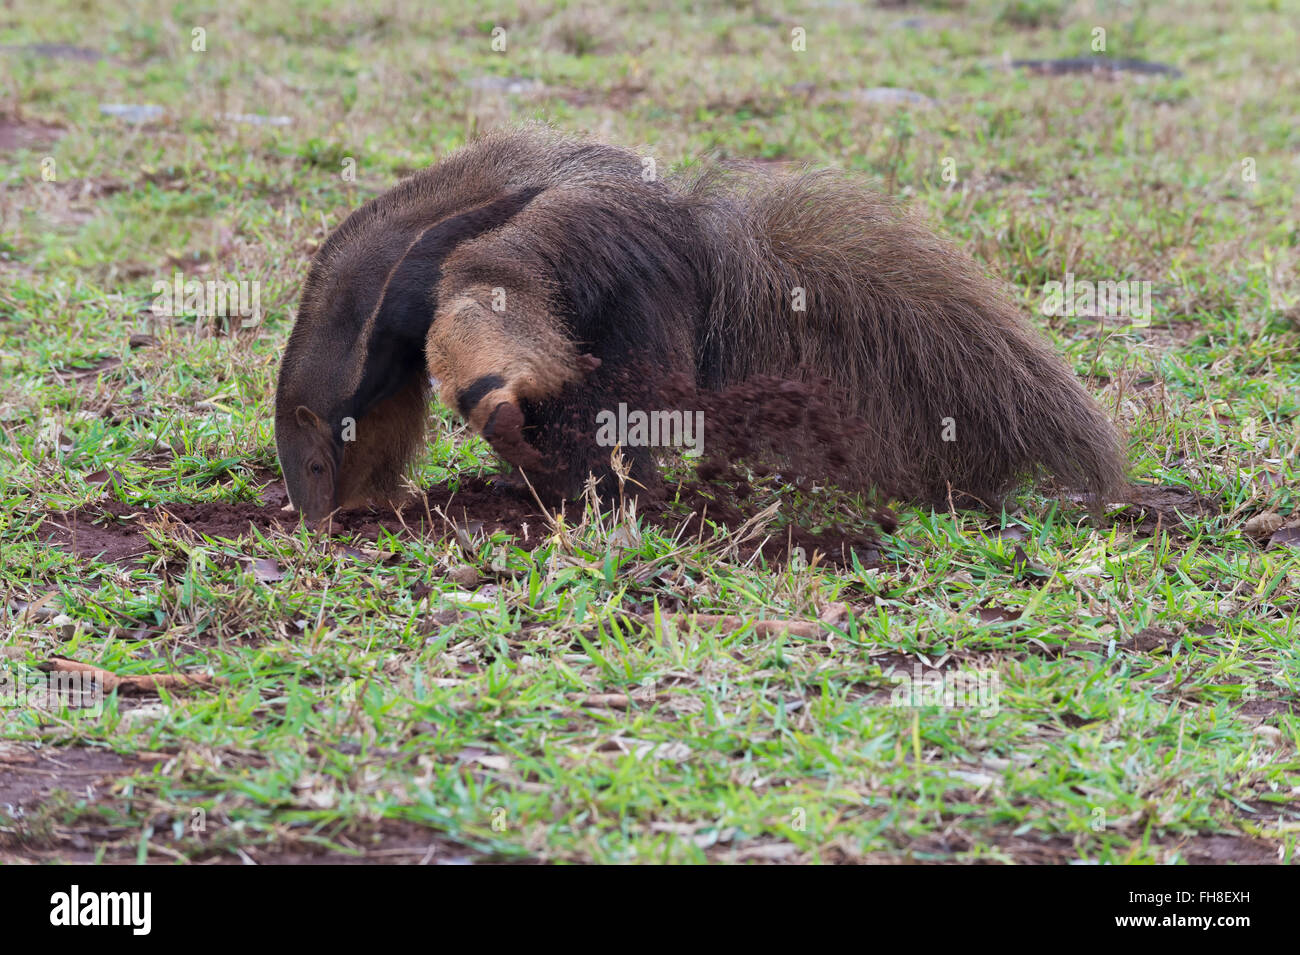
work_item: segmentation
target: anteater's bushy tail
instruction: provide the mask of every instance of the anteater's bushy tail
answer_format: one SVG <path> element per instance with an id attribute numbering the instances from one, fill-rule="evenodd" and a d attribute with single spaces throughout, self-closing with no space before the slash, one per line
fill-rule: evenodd
<path id="1" fill-rule="evenodd" d="M 865 482 L 933 501 L 964 493 L 993 506 L 1016 486 L 1045 474 L 1100 501 L 1123 485 L 1125 475 L 1117 431 L 1101 407 L 977 263 L 886 198 L 835 172 L 769 178 L 704 177 L 693 186 L 712 241 L 713 297 L 700 338 L 701 379 L 720 386 L 762 373 L 788 373 L 801 367 L 821 370 L 850 396 L 870 434 L 860 458 Z"/>

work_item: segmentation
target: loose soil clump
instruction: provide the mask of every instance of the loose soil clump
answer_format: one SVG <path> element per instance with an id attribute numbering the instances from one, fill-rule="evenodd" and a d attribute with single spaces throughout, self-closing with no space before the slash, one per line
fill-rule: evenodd
<path id="1" fill-rule="evenodd" d="M 815 511 L 826 486 L 873 496 L 875 489 L 862 487 L 854 467 L 853 448 L 869 430 L 826 379 L 792 380 L 757 378 L 720 392 L 699 390 L 680 376 L 646 391 L 646 410 L 679 409 L 702 413 L 708 431 L 702 455 L 679 480 L 657 479 L 644 489 L 629 483 L 620 488 L 611 474 L 602 479 L 597 492 L 605 504 L 635 494 L 639 512 L 648 522 L 691 537 L 711 538 L 713 526 L 750 532 L 735 546 L 736 557 L 783 561 L 798 551 L 808 561 L 819 551 L 826 563 L 850 567 L 855 559 L 867 566 L 880 563 L 879 529 L 894 530 L 893 515 L 870 504 L 866 513 L 839 505 L 815 516 L 773 514 L 762 527 L 746 526 L 762 508 L 759 499 L 788 485 Z M 42 539 L 80 555 L 115 562 L 135 562 L 152 551 L 150 528 L 164 535 L 236 539 L 254 530 L 292 530 L 299 517 L 284 508 L 288 501 L 282 482 L 264 488 L 261 502 L 168 504 L 145 508 L 116 501 L 48 517 L 42 528 Z M 445 536 L 468 529 L 490 535 L 500 530 L 516 538 L 519 546 L 530 549 L 545 539 L 546 517 L 533 491 L 517 474 L 501 480 L 475 476 L 433 486 L 399 513 L 385 509 L 354 509 L 334 514 L 329 531 L 375 541 L 382 531 Z M 581 516 L 578 502 L 559 503 L 542 491 L 547 510 L 562 509 L 571 525 Z M 573 420 L 555 423 L 559 427 L 586 428 L 594 448 L 594 422 Z M 530 478 L 565 464 L 544 458 Z M 519 427 L 500 429 L 513 435 Z"/>

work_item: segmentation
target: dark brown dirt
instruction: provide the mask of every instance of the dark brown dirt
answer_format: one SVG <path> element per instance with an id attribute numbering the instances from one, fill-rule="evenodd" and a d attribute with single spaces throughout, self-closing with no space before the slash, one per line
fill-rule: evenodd
<path id="1" fill-rule="evenodd" d="M 5 744 L 0 751 L 0 819 L 19 820 L 56 791 L 62 791 L 83 798 L 106 780 L 145 771 L 161 757 L 151 754 L 145 759 L 123 756 L 109 750 L 78 747 L 50 747 L 39 749 L 16 744 Z"/>
<path id="2" fill-rule="evenodd" d="M 62 129 L 35 122 L 25 122 L 0 113 L 0 151 L 10 151 L 20 149 L 33 149 L 51 145 L 62 135 Z"/>
<path id="3" fill-rule="evenodd" d="M 48 517 L 40 530 L 44 540 L 80 555 L 112 562 L 129 562 L 144 556 L 154 549 L 144 532 L 153 527 L 167 535 L 198 541 L 201 535 L 235 540 L 253 530 L 292 529 L 298 524 L 298 514 L 284 510 L 288 500 L 283 484 L 277 482 L 262 489 L 262 503 L 236 503 L 165 504 L 146 509 L 114 501 Z M 391 510 L 359 509 L 344 511 L 332 517 L 329 531 L 375 541 L 383 529 L 395 533 L 454 535 L 457 526 L 490 534 L 501 530 L 521 537 L 520 546 L 533 547 L 540 541 L 535 533 L 526 541 L 522 539 L 522 523 L 540 528 L 543 520 L 540 509 L 509 488 L 499 487 L 480 477 L 462 480 L 457 491 L 444 484 L 429 488 L 423 500 L 410 505 L 399 515 Z"/>
<path id="4" fill-rule="evenodd" d="M 1265 841 L 1237 835 L 1209 835 L 1191 837 L 1179 843 L 1178 848 L 1189 864 L 1211 864 L 1215 865 L 1232 864 L 1273 865 L 1279 864 L 1276 846 L 1271 845 Z"/>
<path id="5" fill-rule="evenodd" d="M 283 509 L 288 497 L 278 482 L 263 489 L 264 503 L 169 504 L 140 509 L 114 500 L 46 518 L 39 531 L 43 540 L 80 556 L 116 563 L 138 563 L 155 549 L 145 532 L 197 542 L 203 537 L 237 539 L 254 531 L 291 530 L 299 523 L 297 514 Z M 515 538 L 517 546 L 531 550 L 544 540 L 545 514 L 524 490 L 480 478 L 463 479 L 455 492 L 444 484 L 428 488 L 423 499 L 408 506 L 400 516 L 389 510 L 361 509 L 341 512 L 332 519 L 330 532 L 374 541 L 382 530 L 398 534 L 450 536 L 458 532 L 491 535 L 501 530 Z M 691 484 L 644 504 L 639 511 L 647 521 L 675 530 L 686 524 L 685 535 L 711 537 L 710 524 L 736 528 L 748 518 L 744 511 L 726 499 L 726 490 Z M 815 533 L 796 525 L 773 530 L 773 540 L 751 542 L 738 548 L 741 559 L 752 557 L 761 542 L 765 559 L 785 560 L 793 548 L 803 548 L 807 560 L 820 550 L 833 565 L 851 565 L 853 551 L 864 566 L 880 562 L 876 540 L 864 534 Z M 576 505 L 569 504 L 570 518 L 576 520 Z M 530 527 L 525 539 L 524 523 Z"/>
<path id="6" fill-rule="evenodd" d="M 706 424 L 705 453 L 690 476 L 679 482 L 654 481 L 640 496 L 639 512 L 648 522 L 694 537 L 712 538 L 710 524 L 736 530 L 758 511 L 754 482 L 798 487 L 808 499 L 818 498 L 823 481 L 844 490 L 866 492 L 854 471 L 853 446 L 867 425 L 852 415 L 826 378 L 798 381 L 758 378 L 721 392 L 704 392 L 682 381 L 670 381 L 645 408 L 702 410 Z M 42 526 L 42 539 L 81 555 L 113 562 L 137 561 L 154 550 L 144 531 L 198 542 L 200 535 L 234 540 L 254 530 L 293 529 L 298 516 L 283 509 L 288 497 L 278 481 L 264 489 L 261 503 L 221 504 L 167 504 L 143 509 L 112 500 L 70 513 L 49 515 Z M 501 530 L 515 537 L 523 548 L 533 548 L 544 538 L 545 517 L 531 492 L 518 480 L 462 479 L 456 491 L 444 483 L 430 488 L 399 515 L 389 510 L 363 509 L 340 512 L 332 520 L 331 531 L 374 541 L 382 531 L 445 536 L 469 529 L 490 535 Z M 743 560 L 761 550 L 765 560 L 782 562 L 798 548 L 809 561 L 820 551 L 824 563 L 851 567 L 854 557 L 866 567 L 880 563 L 879 529 L 893 530 L 894 517 L 883 509 L 861 516 L 846 509 L 805 519 L 805 524 L 816 520 L 821 530 L 813 531 L 783 514 L 736 550 Z M 525 464 L 540 452 L 526 439 L 519 408 L 502 404 L 489 439 L 506 460 Z M 611 483 L 600 485 L 605 501 L 615 496 Z M 595 430 L 591 421 L 575 421 L 570 427 Z M 542 468 L 564 469 L 564 463 L 543 462 Z M 572 520 L 580 505 L 563 505 Z"/>
<path id="7" fill-rule="evenodd" d="M 1170 631 L 1159 628 L 1146 628 L 1133 636 L 1132 641 L 1122 645 L 1124 649 L 1128 649 L 1141 653 L 1149 653 L 1159 650 L 1167 650 L 1179 639 Z"/>
<path id="8" fill-rule="evenodd" d="M 325 835 L 339 846 L 333 849 L 298 837 L 293 829 L 283 831 L 272 845 L 242 844 L 239 853 L 190 838 L 182 840 L 166 839 L 170 825 L 158 825 L 147 862 L 174 865 L 178 854 L 197 864 L 220 865 L 244 865 L 251 861 L 260 865 L 361 865 L 390 864 L 467 865 L 485 861 L 501 862 L 452 840 L 442 833 L 407 821 L 383 820 L 375 824 L 350 826 Z M 137 828 L 95 826 L 87 829 L 61 828 L 50 834 L 0 835 L 0 863 L 135 864 L 140 836 Z M 209 819 L 208 841 L 219 834 L 219 825 Z M 172 853 L 156 852 L 155 846 L 167 847 Z"/>
<path id="9" fill-rule="evenodd" d="M 1159 847 L 1170 855 L 1177 852 L 1190 864 L 1278 864 L 1276 847 L 1264 841 L 1240 835 L 1224 834 L 1169 838 L 1158 843 Z M 1079 858 L 1073 837 L 1062 835 L 1039 837 L 996 834 L 990 834 L 988 842 L 1021 864 L 1065 864 Z M 930 835 L 900 847 L 907 853 L 902 862 L 952 863 L 956 856 L 974 849 L 976 842 L 963 832 L 954 832 L 946 835 Z"/>

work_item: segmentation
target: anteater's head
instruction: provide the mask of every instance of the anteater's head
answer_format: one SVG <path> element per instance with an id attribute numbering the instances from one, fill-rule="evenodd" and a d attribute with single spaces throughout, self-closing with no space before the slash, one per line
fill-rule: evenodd
<path id="1" fill-rule="evenodd" d="M 358 333 L 380 290 L 368 290 L 365 276 L 343 275 L 351 281 L 336 282 L 334 269 L 324 270 L 319 261 L 313 264 L 299 305 L 298 314 L 280 365 L 275 402 L 275 433 L 278 456 L 291 505 L 309 521 L 318 522 L 337 508 L 355 503 L 357 481 L 346 478 L 358 468 L 350 466 L 348 442 L 360 431 L 355 423 L 357 380 L 365 371 L 367 336 Z M 374 285 L 382 283 L 383 272 Z"/>
<path id="2" fill-rule="evenodd" d="M 318 251 L 304 287 L 295 324 L 284 355 L 277 384 L 275 417 L 277 449 L 291 504 L 309 521 L 320 521 L 336 509 L 364 503 L 393 504 L 405 500 L 402 473 L 423 440 L 430 385 L 424 346 L 437 305 L 442 262 L 456 246 L 508 222 L 542 190 L 532 187 L 503 193 L 485 187 L 439 190 L 424 186 L 419 175 L 353 213 Z"/>
<path id="3" fill-rule="evenodd" d="M 296 404 L 281 414 L 277 408 L 276 425 L 277 450 L 291 504 L 309 521 L 316 522 L 326 517 L 339 506 L 338 480 L 343 463 L 342 443 L 336 439 L 323 419 L 304 404 Z"/>
<path id="4" fill-rule="evenodd" d="M 277 450 L 290 502 L 308 521 L 318 522 L 335 510 L 370 503 L 394 503 L 400 498 L 402 471 L 423 437 L 429 385 L 422 349 L 423 327 L 411 334 L 392 321 L 390 310 L 378 307 L 384 299 L 382 283 L 363 276 L 335 294 L 323 297 L 317 294 L 313 268 L 284 357 L 277 384 L 275 422 Z M 413 293 L 403 300 L 414 310 L 424 296 Z"/>

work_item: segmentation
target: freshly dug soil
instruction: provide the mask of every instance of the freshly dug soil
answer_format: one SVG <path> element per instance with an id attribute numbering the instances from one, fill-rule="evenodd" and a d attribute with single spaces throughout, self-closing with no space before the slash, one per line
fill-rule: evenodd
<path id="1" fill-rule="evenodd" d="M 704 451 L 696 463 L 695 478 L 676 490 L 698 512 L 707 504 L 709 517 L 728 527 L 740 526 L 753 515 L 753 482 L 772 479 L 800 491 L 805 498 L 820 499 L 826 486 L 859 494 L 871 501 L 899 490 L 866 486 L 856 459 L 870 433 L 869 425 L 856 414 L 849 400 L 826 376 L 795 380 L 760 376 L 721 391 L 702 390 L 678 375 L 661 390 L 665 407 L 702 411 L 705 424 Z M 792 522 L 775 530 L 784 542 L 770 542 L 763 555 L 785 558 L 792 548 L 801 548 L 809 559 L 819 550 L 832 565 L 851 566 L 854 552 L 865 567 L 880 562 L 879 531 L 893 532 L 897 519 L 885 508 L 874 506 L 864 515 L 837 514 L 841 521 L 816 533 Z"/>
<path id="2" fill-rule="evenodd" d="M 776 481 L 799 488 L 805 497 L 815 497 L 822 482 L 860 491 L 853 472 L 852 445 L 864 429 L 826 379 L 803 381 L 756 379 L 722 392 L 706 392 L 678 378 L 660 386 L 653 406 L 646 409 L 703 411 L 706 428 L 703 456 L 696 461 L 695 473 L 678 482 L 653 481 L 639 496 L 639 512 L 648 522 L 693 536 L 712 537 L 708 523 L 736 530 L 757 512 L 752 481 Z M 114 501 L 48 517 L 42 527 L 43 539 L 79 554 L 116 562 L 137 561 L 153 548 L 144 533 L 150 525 L 171 536 L 238 538 L 253 529 L 293 528 L 298 515 L 282 510 L 288 499 L 282 483 L 274 482 L 263 490 L 261 503 L 171 504 L 142 509 Z M 545 516 L 523 483 L 474 477 L 463 479 L 455 490 L 446 484 L 435 485 L 399 515 L 388 509 L 355 509 L 334 515 L 332 532 L 374 540 L 381 531 L 446 536 L 461 528 L 511 534 L 525 548 L 535 547 L 545 536 Z M 867 567 L 880 562 L 877 525 L 893 530 L 893 516 L 881 510 L 865 516 L 845 515 L 846 526 L 823 526 L 819 532 L 778 519 L 736 549 L 742 560 L 760 551 L 767 561 L 785 561 L 797 547 L 808 560 L 821 551 L 824 562 L 847 567 L 856 559 Z M 497 440 L 519 440 L 518 420 L 498 421 Z M 609 501 L 616 492 L 612 483 L 601 485 L 601 497 Z M 576 519 L 578 503 L 565 505 L 571 520 Z"/>
<path id="3" fill-rule="evenodd" d="M 41 528 L 42 539 L 79 555 L 125 564 L 144 558 L 153 548 L 146 534 L 151 527 L 168 536 L 236 539 L 254 530 L 292 530 L 298 521 L 298 514 L 282 510 L 288 499 L 281 482 L 264 488 L 265 503 L 170 504 L 138 509 L 115 501 L 47 517 Z M 429 488 L 422 499 L 398 514 L 388 510 L 358 509 L 336 513 L 330 529 L 337 534 L 377 540 L 381 530 L 401 534 L 449 536 L 458 528 L 489 535 L 504 530 L 524 549 L 533 549 L 545 539 L 546 521 L 541 509 L 526 491 L 480 478 L 462 480 L 457 491 L 442 483 Z M 649 522 L 675 530 L 686 524 L 686 537 L 712 536 L 708 523 L 737 529 L 751 516 L 721 487 L 691 483 L 641 503 L 638 512 Z M 772 530 L 773 538 L 764 542 L 761 537 L 737 548 L 740 558 L 747 559 L 761 548 L 765 560 L 785 561 L 794 548 L 802 548 L 808 560 L 820 550 L 829 564 L 851 566 L 854 550 L 864 567 L 880 562 L 877 539 L 861 532 L 817 533 L 792 525 Z M 570 519 L 576 519 L 578 504 L 568 504 Z"/>
<path id="4" fill-rule="evenodd" d="M 261 491 L 262 503 L 236 503 L 165 504 L 143 509 L 116 501 L 48 517 L 40 529 L 43 539 L 83 556 L 97 556 L 110 562 L 134 561 L 153 549 L 144 532 L 151 527 L 163 529 L 166 535 L 236 539 L 254 530 L 291 529 L 300 521 L 297 513 L 284 510 L 289 498 L 282 482 L 274 482 Z M 516 494 L 477 477 L 464 479 L 456 491 L 444 484 L 429 488 L 422 502 L 413 503 L 399 515 L 392 510 L 363 508 L 340 512 L 333 516 L 329 531 L 375 541 L 383 529 L 395 533 L 437 534 L 441 536 L 454 533 L 456 526 L 480 525 L 485 534 L 503 530 L 522 537 L 522 522 L 538 528 L 542 519 L 539 509 Z M 538 543 L 538 535 L 532 534 L 530 543 L 520 542 L 529 547 Z"/>

